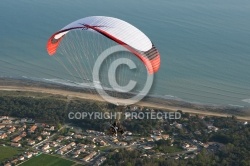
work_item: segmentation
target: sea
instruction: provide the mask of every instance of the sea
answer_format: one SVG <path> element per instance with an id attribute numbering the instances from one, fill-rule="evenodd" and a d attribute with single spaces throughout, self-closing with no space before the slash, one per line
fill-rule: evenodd
<path id="1" fill-rule="evenodd" d="M 49 37 L 55 32 L 71 22 L 84 17 L 91 16 L 109 16 L 119 18 L 132 24 L 141 30 L 153 41 L 154 45 L 158 48 L 161 55 L 161 66 L 155 77 L 154 83 L 150 95 L 161 98 L 181 100 L 193 103 L 217 105 L 224 105 L 238 107 L 250 107 L 250 0 L 188 0 L 181 0 L 177 1 L 169 0 L 142 0 L 138 1 L 130 0 L 123 1 L 117 0 L 76 0 L 72 1 L 66 0 L 1 0 L 0 11 L 0 77 L 6 77 L 13 78 L 22 77 L 28 79 L 58 81 L 52 76 L 62 74 L 54 65 L 46 50 L 46 43 Z M 59 83 L 63 83 L 63 80 L 58 80 Z"/>

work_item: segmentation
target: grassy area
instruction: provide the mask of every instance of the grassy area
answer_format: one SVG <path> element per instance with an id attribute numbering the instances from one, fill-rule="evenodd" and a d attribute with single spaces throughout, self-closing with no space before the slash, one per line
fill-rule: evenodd
<path id="1" fill-rule="evenodd" d="M 21 149 L 12 147 L 4 146 L 0 146 L 0 161 L 3 161 L 11 158 L 16 155 L 20 154 L 22 151 Z"/>
<path id="2" fill-rule="evenodd" d="M 184 150 L 176 146 L 168 146 L 168 147 L 164 149 L 165 153 L 171 153 L 180 152 Z"/>
<path id="3" fill-rule="evenodd" d="M 37 99 L 41 99 L 45 98 L 45 99 L 49 98 L 54 99 L 56 96 L 58 100 L 60 100 L 58 99 L 66 101 L 67 99 L 66 97 L 59 95 L 48 94 L 44 93 L 36 92 L 20 91 L 6 91 L 0 90 L 0 96 L 1 96 L 5 97 L 3 96 L 16 97 L 32 97 Z"/>
<path id="4" fill-rule="evenodd" d="M 35 166 L 33 165 L 38 166 L 71 166 L 76 164 L 75 162 L 68 160 L 53 156 L 45 154 L 41 154 L 41 155 L 34 157 L 20 165 L 23 166 Z"/>
<path id="5" fill-rule="evenodd" d="M 105 151 L 111 147 L 109 146 L 103 146 L 101 147 L 99 146 L 95 148 L 96 150 Z"/>
<path id="6" fill-rule="evenodd" d="M 179 147 L 175 146 L 168 146 L 165 150 L 165 152 L 169 153 L 180 152 L 184 150 Z"/>
<path id="7" fill-rule="evenodd" d="M 182 148 L 175 146 L 161 146 L 157 148 L 153 148 L 156 150 L 160 152 L 167 153 L 172 153 L 184 151 Z"/>

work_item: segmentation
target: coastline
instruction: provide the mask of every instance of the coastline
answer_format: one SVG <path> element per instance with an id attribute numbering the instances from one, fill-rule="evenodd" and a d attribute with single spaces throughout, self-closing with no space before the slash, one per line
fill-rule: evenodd
<path id="1" fill-rule="evenodd" d="M 5 79 L 0 79 L 0 92 L 5 91 L 32 92 L 45 94 L 56 95 L 67 97 L 76 98 L 101 102 L 106 102 L 102 97 L 97 94 L 92 94 L 88 93 L 86 89 L 82 89 L 69 87 L 56 84 L 46 84 L 42 82 L 29 81 L 25 80 Z M 169 111 L 175 111 L 180 110 L 185 113 L 196 114 L 207 116 L 227 117 L 236 116 L 238 120 L 250 121 L 250 117 L 249 110 L 243 110 L 239 109 L 238 112 L 231 112 L 227 113 L 219 112 L 225 109 L 232 109 L 229 107 L 221 107 L 223 106 L 218 107 L 206 106 L 177 101 L 169 100 L 157 99 L 149 97 L 145 97 L 147 98 L 135 104 L 133 104 L 138 106 L 159 109 Z"/>

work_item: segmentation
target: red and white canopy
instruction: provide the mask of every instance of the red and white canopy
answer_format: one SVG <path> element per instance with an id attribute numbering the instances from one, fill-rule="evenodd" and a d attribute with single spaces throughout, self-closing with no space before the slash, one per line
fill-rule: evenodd
<path id="1" fill-rule="evenodd" d="M 60 42 L 63 38 L 70 30 L 77 29 L 83 29 L 99 33 L 116 42 L 120 44 L 126 48 L 139 58 L 140 58 L 147 68 L 150 74 L 157 72 L 160 66 L 160 55 L 158 51 L 147 36 L 142 32 L 138 29 L 132 25 L 122 20 L 116 18 L 103 16 L 89 16 L 91 17 L 86 17 L 73 22 L 69 24 L 63 28 L 59 31 L 53 34 L 48 41 L 47 45 L 47 49 L 49 56 L 55 54 Z"/>

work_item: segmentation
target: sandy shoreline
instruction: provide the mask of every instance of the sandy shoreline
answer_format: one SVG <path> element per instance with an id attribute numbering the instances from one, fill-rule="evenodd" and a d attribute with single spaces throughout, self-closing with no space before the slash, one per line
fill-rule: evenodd
<path id="1" fill-rule="evenodd" d="M 78 98 L 86 100 L 92 100 L 96 101 L 105 102 L 102 97 L 99 96 L 99 95 L 73 91 L 61 89 L 56 89 L 41 87 L 34 87 L 26 86 L 28 87 L 22 86 L 17 86 L 9 85 L 11 86 L 5 85 L 0 85 L 0 91 L 14 91 L 31 92 L 35 92 L 42 93 L 46 94 L 59 95 L 67 97 Z M 196 109 L 180 107 L 176 106 L 169 106 L 165 104 L 154 103 L 144 102 L 146 101 L 142 101 L 138 103 L 136 103 L 136 105 L 153 108 L 156 108 L 164 110 L 174 111 L 181 110 L 188 113 L 194 114 L 198 114 L 208 116 L 227 117 L 233 115 L 227 114 L 219 113 L 208 111 L 204 111 Z M 248 121 L 250 120 L 250 116 L 235 116 L 240 120 L 244 120 Z"/>

